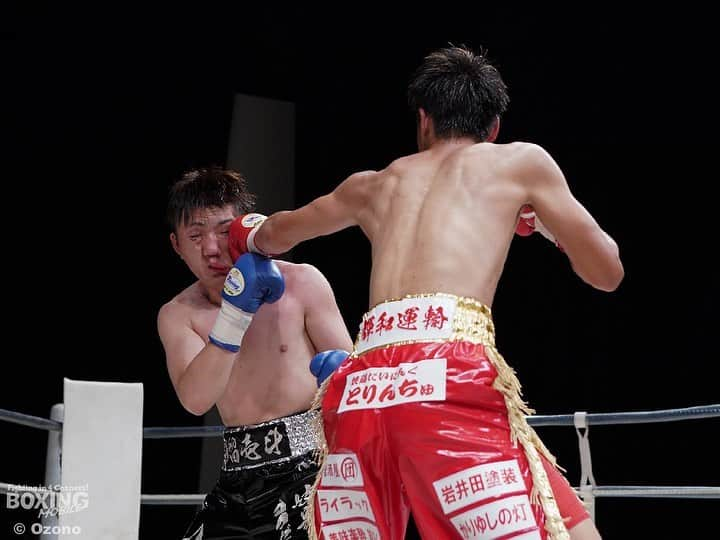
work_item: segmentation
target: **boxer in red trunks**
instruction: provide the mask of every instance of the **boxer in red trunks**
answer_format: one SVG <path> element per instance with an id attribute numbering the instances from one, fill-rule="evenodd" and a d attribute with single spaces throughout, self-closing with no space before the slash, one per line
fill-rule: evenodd
<path id="1" fill-rule="evenodd" d="M 526 235 L 536 229 L 562 248 L 579 277 L 598 290 L 614 291 L 624 276 L 616 244 L 572 194 L 560 168 L 542 147 L 528 143 L 494 144 L 508 97 L 501 76 L 485 57 L 462 47 L 449 47 L 428 55 L 409 85 L 409 103 L 417 115 L 418 153 L 397 159 L 384 170 L 352 174 L 332 192 L 293 212 L 280 212 L 247 227 L 245 249 L 264 253 L 283 253 L 299 242 L 358 224 L 372 243 L 371 310 L 364 316 L 352 354 L 338 358 L 337 352 L 314 358 L 310 368 L 323 383 L 319 391 L 327 450 L 315 490 L 313 514 L 317 534 L 326 540 L 356 538 L 397 540 L 403 537 L 410 510 L 424 539 L 597 539 L 601 537 L 573 490 L 555 467 L 553 458 L 524 418 L 530 411 L 522 400 L 518 379 L 495 347 L 490 308 L 514 233 Z"/>

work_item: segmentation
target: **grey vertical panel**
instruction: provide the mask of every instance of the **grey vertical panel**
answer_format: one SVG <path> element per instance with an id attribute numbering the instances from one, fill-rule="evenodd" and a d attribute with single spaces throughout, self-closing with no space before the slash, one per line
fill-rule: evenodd
<path id="1" fill-rule="evenodd" d="M 249 189 L 257 196 L 256 211 L 266 214 L 295 207 L 295 107 L 293 103 L 252 96 L 237 94 L 235 98 L 226 167 L 242 172 L 248 182 Z M 222 458 L 223 450 L 221 437 L 203 438 L 201 457 L 200 480 L 200 492 L 207 493 L 217 480 Z M 204 425 L 219 425 L 221 421 L 217 409 L 213 409 L 204 415 Z"/>
<path id="2" fill-rule="evenodd" d="M 229 142 L 227 167 L 241 171 L 248 180 L 250 188 L 258 197 L 257 208 L 259 212 L 268 214 L 278 210 L 294 208 L 295 108 L 293 103 L 238 94 L 235 99 L 231 132 Z"/>

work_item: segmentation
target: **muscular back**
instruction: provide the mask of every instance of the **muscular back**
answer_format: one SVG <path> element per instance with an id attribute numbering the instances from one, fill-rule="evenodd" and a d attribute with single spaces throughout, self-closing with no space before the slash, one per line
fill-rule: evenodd
<path id="1" fill-rule="evenodd" d="M 370 291 L 370 305 L 409 294 L 442 292 L 471 297 L 491 306 L 523 204 L 532 204 L 538 218 L 562 246 L 575 272 L 587 283 L 600 290 L 613 291 L 624 277 L 617 246 L 572 194 L 562 173 L 552 158 L 539 146 L 527 143 L 498 144 L 469 142 L 461 140 L 442 140 L 422 152 L 398 159 L 383 171 L 357 173 L 350 176 L 333 191 L 294 211 L 278 212 L 266 220 L 255 236 L 255 245 L 267 253 L 282 253 L 302 241 L 359 224 L 371 242 L 373 263 Z"/>
<path id="2" fill-rule="evenodd" d="M 413 293 L 438 291 L 473 297 L 491 306 L 517 221 L 518 211 L 527 197 L 526 189 L 513 177 L 514 163 L 522 154 L 524 144 L 517 143 L 509 145 L 480 144 L 474 145 L 447 145 L 399 159 L 382 171 L 366 178 L 367 188 L 371 194 L 365 211 L 358 214 L 358 221 L 373 245 L 373 266 L 370 292 L 371 304 Z"/>

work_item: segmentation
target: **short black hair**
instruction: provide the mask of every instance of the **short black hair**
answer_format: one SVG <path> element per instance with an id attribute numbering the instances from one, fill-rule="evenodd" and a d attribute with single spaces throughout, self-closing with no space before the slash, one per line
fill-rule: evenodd
<path id="1" fill-rule="evenodd" d="M 408 102 L 416 116 L 420 107 L 432 118 L 436 137 L 441 138 L 470 137 L 480 141 L 487 139 L 495 118 L 501 116 L 507 108 L 509 101 L 507 89 L 498 70 L 489 62 L 484 53 L 476 54 L 465 46 L 450 46 L 438 50 L 428 55 L 413 75 L 408 87 Z"/>
<path id="2" fill-rule="evenodd" d="M 227 170 L 217 166 L 212 166 L 205 168 L 193 169 L 183 173 L 180 179 L 171 186 L 169 196 L 167 211 L 167 221 L 172 231 L 176 232 L 177 227 L 182 223 L 186 225 L 194 212 L 199 209 L 216 208 L 232 205 L 236 216 L 251 212 L 255 203 L 255 196 L 248 191 L 245 178 L 237 171 Z"/>

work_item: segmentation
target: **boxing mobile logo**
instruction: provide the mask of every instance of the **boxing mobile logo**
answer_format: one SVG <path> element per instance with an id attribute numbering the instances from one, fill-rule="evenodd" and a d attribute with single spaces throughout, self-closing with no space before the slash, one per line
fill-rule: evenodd
<path id="1" fill-rule="evenodd" d="M 89 504 L 88 487 L 84 486 L 54 486 L 42 487 L 20 486 L 10 486 L 7 494 L 6 508 L 11 509 L 38 510 L 38 517 L 46 517 L 57 516 L 81 511 L 87 508 Z"/>

